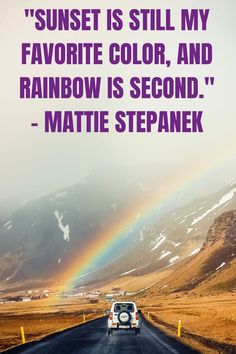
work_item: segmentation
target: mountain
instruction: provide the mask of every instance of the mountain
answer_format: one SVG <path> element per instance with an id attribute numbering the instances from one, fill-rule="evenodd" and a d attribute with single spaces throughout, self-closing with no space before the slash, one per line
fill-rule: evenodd
<path id="1" fill-rule="evenodd" d="M 153 185 L 161 186 L 169 177 L 164 175 L 161 179 L 159 172 L 154 173 L 147 170 L 141 179 L 140 172 L 136 167 L 122 169 L 118 167 L 114 168 L 107 167 L 102 169 L 95 169 L 86 179 L 71 187 L 32 201 L 27 202 L 7 217 L 3 217 L 0 223 L 0 281 L 9 286 L 18 282 L 26 281 L 35 282 L 49 280 L 55 281 L 57 276 L 65 271 L 73 258 L 77 257 L 89 243 L 93 241 L 94 235 L 101 234 L 113 223 L 129 210 L 153 195 Z M 120 250 L 116 249 L 113 255 L 107 256 L 112 258 Z M 157 187 L 157 194 L 160 192 Z M 96 263 L 93 267 L 97 267 Z"/>
<path id="2" fill-rule="evenodd" d="M 150 291 L 153 294 L 157 294 L 181 292 L 189 292 L 193 295 L 198 294 L 215 294 L 227 291 L 236 291 L 236 210 L 225 212 L 215 219 L 207 234 L 207 238 L 198 254 L 192 256 L 175 266 L 175 271 L 170 275 L 153 287 Z"/>
<path id="3" fill-rule="evenodd" d="M 93 243 L 95 236 L 104 233 L 111 225 L 115 225 L 131 210 L 135 210 L 137 214 L 137 220 L 127 232 L 127 235 L 118 246 L 113 247 L 104 259 L 91 265 L 89 275 L 78 279 L 78 285 L 95 281 L 105 281 L 128 275 L 140 275 L 170 267 L 199 252 L 207 237 L 207 231 L 215 218 L 225 211 L 236 208 L 236 182 L 207 197 L 200 198 L 182 207 L 174 206 L 178 199 L 178 206 L 185 203 L 179 203 L 183 191 L 172 200 L 163 204 L 161 208 L 156 208 L 148 220 L 139 207 L 146 200 L 163 195 L 163 190 L 176 178 L 173 173 L 162 174 L 146 168 L 145 173 L 141 174 L 139 169 L 132 167 L 124 169 L 117 167 L 94 170 L 86 179 L 71 187 L 26 203 L 0 222 L 0 280 L 4 287 L 10 287 L 25 282 L 36 283 L 55 282 L 60 274 L 64 273 L 73 259 L 77 257 L 88 245 Z"/>
<path id="4" fill-rule="evenodd" d="M 94 278 L 102 280 L 114 277 L 120 277 L 128 275 L 137 276 L 171 267 L 185 259 L 197 254 L 201 249 L 207 237 L 207 231 L 216 217 L 225 211 L 236 208 L 236 182 L 222 189 L 218 192 L 204 198 L 198 199 L 182 208 L 177 208 L 161 216 L 157 215 L 155 220 L 152 221 L 151 225 L 143 225 L 135 229 L 132 239 L 132 244 L 118 259 L 94 274 Z"/>

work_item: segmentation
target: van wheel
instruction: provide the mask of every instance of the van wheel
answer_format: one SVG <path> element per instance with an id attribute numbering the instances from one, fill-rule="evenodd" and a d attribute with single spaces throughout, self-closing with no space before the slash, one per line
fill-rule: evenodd
<path id="1" fill-rule="evenodd" d="M 138 336 L 140 335 L 140 328 L 136 328 L 135 331 L 135 335 Z"/>

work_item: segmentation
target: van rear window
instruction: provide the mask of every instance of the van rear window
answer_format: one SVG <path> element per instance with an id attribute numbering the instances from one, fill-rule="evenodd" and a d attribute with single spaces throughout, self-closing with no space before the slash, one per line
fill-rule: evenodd
<path id="1" fill-rule="evenodd" d="M 134 305 L 130 303 L 117 303 L 119 304 L 115 304 L 114 311 L 115 312 L 125 311 L 134 312 Z"/>

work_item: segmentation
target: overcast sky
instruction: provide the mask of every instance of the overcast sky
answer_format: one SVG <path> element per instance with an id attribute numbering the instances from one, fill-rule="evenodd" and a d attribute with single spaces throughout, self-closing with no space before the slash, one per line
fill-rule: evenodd
<path id="1" fill-rule="evenodd" d="M 180 8 L 196 8 L 196 1 L 128 1 L 115 1 L 109 2 L 101 0 L 84 2 L 80 1 L 51 0 L 17 1 L 10 0 L 2 4 L 0 31 L 1 47 L 0 65 L 1 71 L 1 117 L 0 122 L 1 200 L 18 196 L 37 196 L 74 183 L 88 174 L 90 170 L 103 164 L 140 164 L 150 162 L 155 164 L 179 162 L 181 168 L 189 169 L 192 164 L 201 168 L 215 161 L 220 163 L 234 154 L 236 143 L 235 135 L 236 127 L 235 103 L 236 81 L 235 72 L 236 52 L 235 48 L 236 4 L 234 0 L 219 1 L 207 0 L 198 4 L 211 9 L 207 32 L 191 32 L 187 33 L 173 32 L 135 32 L 125 31 L 108 33 L 103 29 L 97 33 L 85 32 L 38 32 L 34 29 L 32 20 L 24 17 L 24 8 L 62 8 L 66 7 L 75 8 L 84 7 L 105 9 L 107 4 L 111 7 L 126 10 L 133 8 L 172 8 L 173 24 L 178 25 Z M 125 77 L 138 76 L 184 75 L 215 76 L 215 88 L 202 88 L 207 99 L 199 101 L 172 101 L 142 100 L 134 101 L 126 98 L 121 101 L 108 101 L 104 97 L 99 100 L 50 100 L 19 100 L 19 76 L 55 76 L 59 75 L 86 76 L 98 75 L 103 77 L 121 75 Z M 174 62 L 169 69 L 152 66 L 134 67 L 120 65 L 113 67 L 108 65 L 79 67 L 73 66 L 64 67 L 22 66 L 20 62 L 20 50 L 21 42 L 95 42 L 103 41 L 105 48 L 111 41 L 126 42 L 165 42 L 170 59 L 175 60 L 177 43 L 186 41 L 199 42 L 211 42 L 214 46 L 214 63 L 210 66 L 176 68 Z M 43 124 L 44 110 L 109 110 L 113 113 L 117 110 L 204 110 L 204 134 L 199 134 L 116 134 L 69 134 L 47 135 L 43 133 Z M 32 129 L 30 125 L 31 121 L 39 121 L 39 129 Z"/>

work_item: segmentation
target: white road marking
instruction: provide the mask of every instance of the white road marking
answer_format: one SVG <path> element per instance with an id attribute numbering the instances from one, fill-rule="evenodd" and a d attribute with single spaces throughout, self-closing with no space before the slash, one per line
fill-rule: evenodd
<path id="1" fill-rule="evenodd" d="M 164 342 L 157 336 L 146 326 L 145 325 L 145 330 L 157 341 L 168 350 L 170 351 L 170 353 L 176 354 L 180 354 L 179 352 L 171 347 L 166 343 Z"/>

